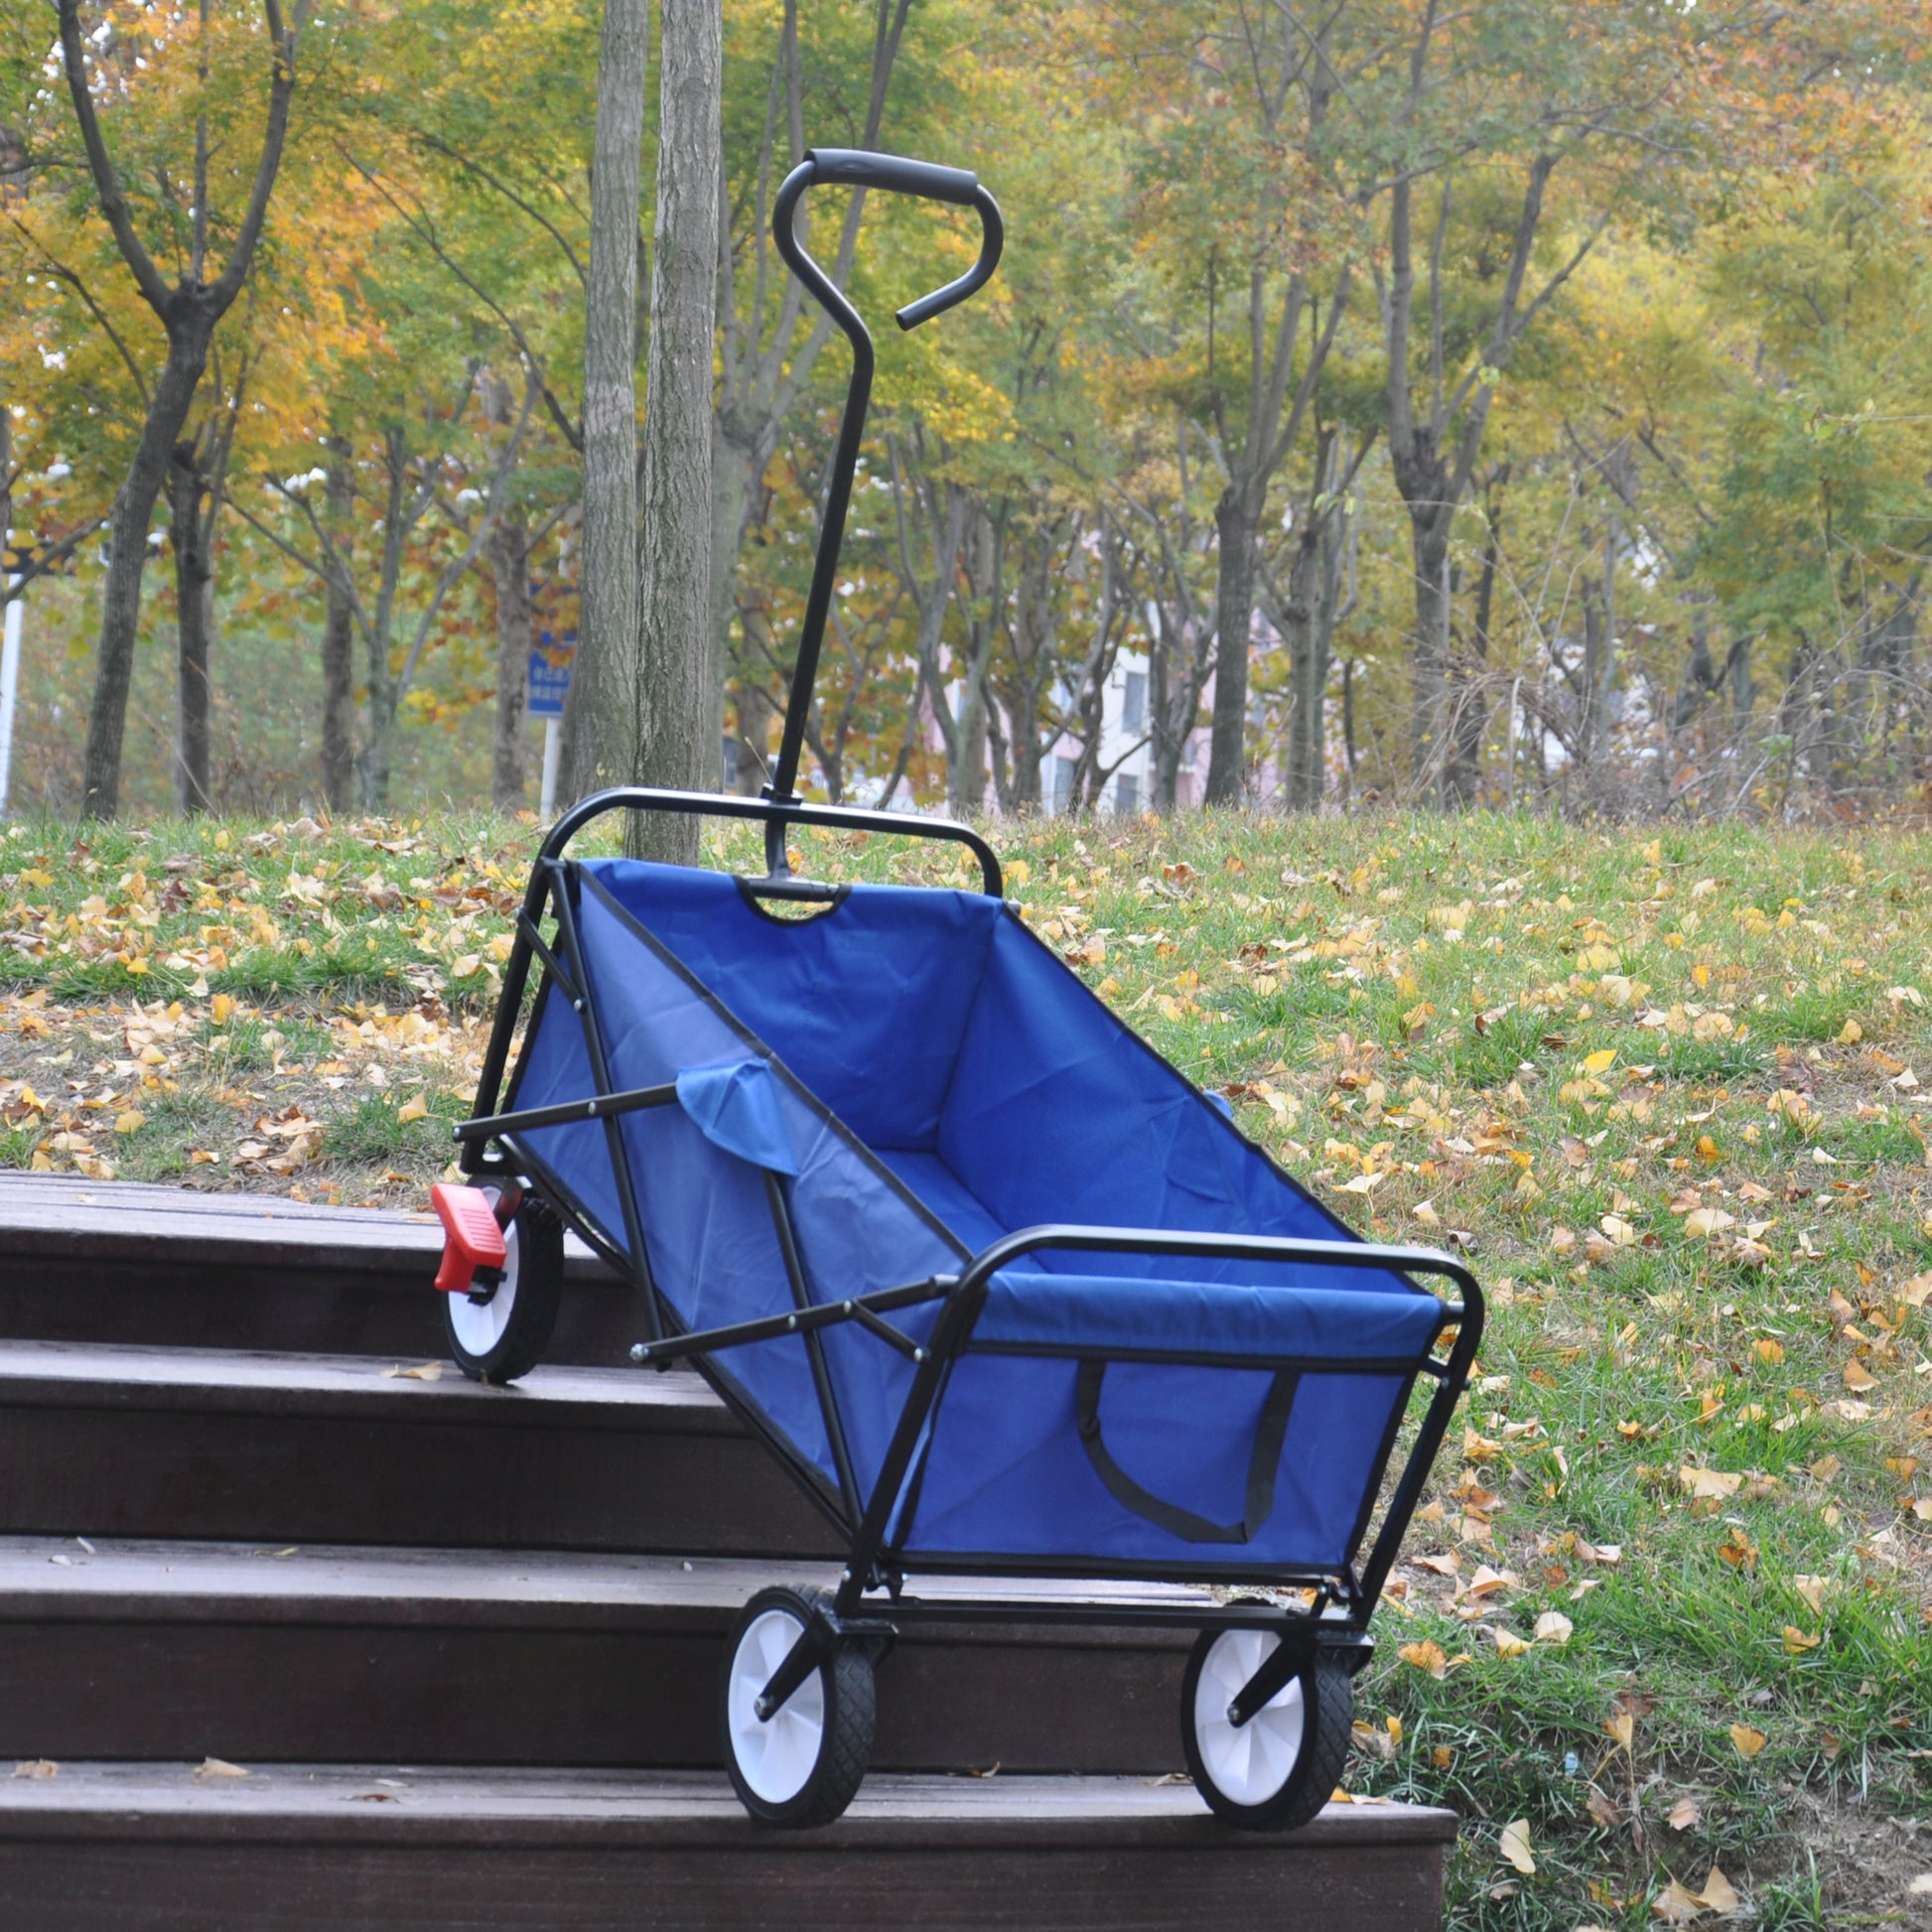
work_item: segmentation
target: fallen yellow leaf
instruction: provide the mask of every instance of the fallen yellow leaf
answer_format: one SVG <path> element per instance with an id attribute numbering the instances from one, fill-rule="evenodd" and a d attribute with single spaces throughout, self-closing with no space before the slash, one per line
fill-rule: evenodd
<path id="1" fill-rule="evenodd" d="M 1686 1465 L 1679 1468 L 1680 1480 L 1685 1490 L 1694 1497 L 1704 1499 L 1725 1499 L 1734 1495 L 1742 1485 L 1744 1479 L 1740 1473 L 1714 1470 Z"/>
<path id="2" fill-rule="evenodd" d="M 1582 1063 L 1583 1072 L 1592 1077 L 1607 1071 L 1615 1062 L 1617 1057 L 1617 1049 L 1607 1048 L 1594 1051 L 1586 1056 Z"/>
<path id="3" fill-rule="evenodd" d="M 1526 1820 L 1518 1819 L 1505 1826 L 1499 1838 L 1499 1855 L 1523 1875 L 1533 1875 L 1537 1868 L 1531 1847 L 1530 1828 Z"/>
<path id="4" fill-rule="evenodd" d="M 117 1115 L 114 1124 L 114 1131 L 120 1135 L 128 1135 L 138 1131 L 146 1122 L 146 1115 L 137 1109 L 128 1109 Z"/>
<path id="5" fill-rule="evenodd" d="M 1428 1674 L 1435 1679 L 1441 1680 L 1446 1676 L 1448 1659 L 1442 1647 L 1431 1639 L 1402 1646 L 1397 1652 L 1401 1661 Z"/>
<path id="6" fill-rule="evenodd" d="M 425 1118 L 429 1111 L 425 1098 L 419 1092 L 397 1110 L 397 1118 L 399 1122 L 406 1124 Z"/>
<path id="7" fill-rule="evenodd" d="M 1568 1643 L 1574 1631 L 1573 1621 L 1561 1611 L 1544 1611 L 1538 1618 L 1535 1628 L 1535 1637 L 1538 1642 L 1548 1642 L 1561 1646 Z"/>
<path id="8" fill-rule="evenodd" d="M 1679 1881 L 1673 1878 L 1662 1892 L 1651 1901 L 1651 1913 L 1665 1924 L 1683 1924 L 1694 1920 L 1706 1909 L 1700 1897 Z"/>
<path id="9" fill-rule="evenodd" d="M 1762 1749 L 1767 1741 L 1766 1734 L 1747 1725 L 1734 1723 L 1728 1726 L 1730 1738 L 1739 1754 L 1747 1759 L 1754 1758 Z"/>
<path id="10" fill-rule="evenodd" d="M 1738 1894 L 1715 1862 L 1699 1894 L 1700 1902 L 1709 1909 L 1721 1914 L 1727 1914 L 1737 1910 L 1741 1902 Z"/>

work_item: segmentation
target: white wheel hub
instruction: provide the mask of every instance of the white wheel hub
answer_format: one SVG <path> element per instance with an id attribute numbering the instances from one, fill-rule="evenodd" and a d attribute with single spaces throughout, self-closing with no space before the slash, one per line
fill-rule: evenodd
<path id="1" fill-rule="evenodd" d="M 519 1244 L 517 1221 L 513 1218 L 504 1232 L 506 1252 L 502 1280 L 486 1302 L 479 1303 L 462 1294 L 449 1296 L 449 1313 L 453 1333 L 469 1356 L 480 1359 L 488 1355 L 502 1339 L 514 1311 L 518 1276 Z"/>
<path id="2" fill-rule="evenodd" d="M 797 1796 L 812 1776 L 822 1751 L 826 1720 L 823 1670 L 815 1670 L 769 1722 L 759 1719 L 755 1702 L 804 1630 L 797 1617 L 774 1608 L 759 1614 L 744 1631 L 732 1660 L 728 1700 L 728 1724 L 731 1748 L 744 1781 L 762 1802 L 780 1806 Z"/>
<path id="3" fill-rule="evenodd" d="M 1192 1717 L 1201 1762 L 1217 1789 L 1231 1802 L 1248 1807 L 1267 1803 L 1285 1788 L 1303 1752 L 1306 1714 L 1302 1684 L 1298 1676 L 1244 1725 L 1237 1727 L 1229 1721 L 1228 1708 L 1282 1641 L 1272 1632 L 1237 1628 L 1219 1634 L 1204 1658 L 1196 1685 Z"/>

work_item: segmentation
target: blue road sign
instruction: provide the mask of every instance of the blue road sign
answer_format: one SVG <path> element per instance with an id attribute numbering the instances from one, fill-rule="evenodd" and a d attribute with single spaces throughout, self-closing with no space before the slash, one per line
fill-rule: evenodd
<path id="1" fill-rule="evenodd" d="M 546 631 L 539 631 L 537 645 L 529 656 L 527 712 L 531 717 L 562 717 L 569 686 L 576 645 L 576 631 L 571 629 L 558 636 Z"/>

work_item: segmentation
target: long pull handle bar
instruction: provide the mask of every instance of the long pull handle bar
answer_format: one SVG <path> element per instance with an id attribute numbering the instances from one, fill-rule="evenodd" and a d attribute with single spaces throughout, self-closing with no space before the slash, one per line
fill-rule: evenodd
<path id="1" fill-rule="evenodd" d="M 805 191 L 812 186 L 875 188 L 976 208 L 982 227 L 981 254 L 965 275 L 897 311 L 897 326 L 908 331 L 963 301 L 990 279 L 1003 251 L 1004 227 L 997 202 L 970 172 L 897 156 L 842 149 L 811 149 L 780 186 L 773 208 L 773 235 L 780 256 L 851 342 L 854 357 L 777 759 L 762 795 L 782 805 L 797 803 L 796 777 L 870 396 L 875 360 L 872 336 L 855 308 L 808 253 L 796 233 L 795 212 Z M 782 821 L 767 826 L 767 859 L 774 878 L 786 871 Z"/>

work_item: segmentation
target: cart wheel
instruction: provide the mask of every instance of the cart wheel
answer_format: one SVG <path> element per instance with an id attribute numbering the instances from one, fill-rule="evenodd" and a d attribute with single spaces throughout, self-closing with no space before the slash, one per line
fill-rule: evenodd
<path id="1" fill-rule="evenodd" d="M 501 1386 L 523 1376 L 541 1360 L 551 1338 L 561 1302 L 564 1262 L 562 1224 L 553 1211 L 534 1194 L 526 1194 L 505 1231 L 506 1256 L 502 1281 L 482 1300 L 461 1293 L 444 1295 L 446 1338 L 456 1362 L 471 1379 Z"/>
<path id="2" fill-rule="evenodd" d="M 728 1641 L 721 1685 L 721 1710 L 728 1773 L 741 1800 L 755 1819 L 776 1827 L 807 1828 L 831 1823 L 845 1811 L 865 1777 L 875 1730 L 875 1689 L 872 1654 L 863 1644 L 846 1639 L 768 1722 L 758 1717 L 756 1700 L 808 1623 L 822 1597 L 794 1587 L 773 1587 L 756 1594 L 741 1613 Z"/>
<path id="3" fill-rule="evenodd" d="M 1343 1769 L 1351 1737 L 1352 1682 L 1346 1663 L 1335 1654 L 1312 1648 L 1287 1686 L 1243 1727 L 1233 1725 L 1226 1715 L 1230 1704 L 1283 1639 L 1262 1629 L 1237 1628 L 1203 1632 L 1193 1648 L 1182 1684 L 1182 1732 L 1189 1771 L 1208 1806 L 1226 1822 L 1246 1830 L 1294 1830 L 1311 1821 L 1329 1799 Z"/>

